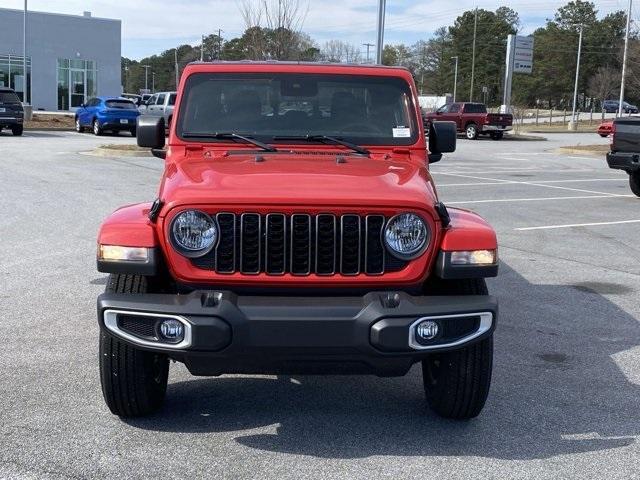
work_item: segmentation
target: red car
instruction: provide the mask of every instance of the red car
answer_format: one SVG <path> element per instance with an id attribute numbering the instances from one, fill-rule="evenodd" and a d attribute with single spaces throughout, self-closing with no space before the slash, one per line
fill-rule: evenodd
<path id="1" fill-rule="evenodd" d="M 466 138 L 473 140 L 480 135 L 488 135 L 494 140 L 499 140 L 503 138 L 504 132 L 512 129 L 513 118 L 511 114 L 499 114 L 488 113 L 485 105 L 480 103 L 467 102 L 463 103 L 454 103 L 442 106 L 434 112 L 425 115 L 424 120 L 427 127 L 433 122 L 444 121 L 451 121 L 455 122 L 458 132 L 465 134 Z"/>
<path id="2" fill-rule="evenodd" d="M 101 382 L 105 401 L 114 414 L 133 417 L 158 411 L 165 397 L 170 360 L 183 362 L 193 375 L 250 374 L 370 374 L 396 377 L 407 373 L 413 364 L 421 361 L 427 402 L 439 415 L 456 419 L 478 416 L 488 395 L 492 368 L 493 334 L 497 319 L 497 300 L 488 294 L 485 278 L 498 274 L 496 233 L 481 217 L 469 211 L 445 206 L 437 195 L 428 166 L 456 148 L 455 124 L 448 122 L 433 123 L 427 145 L 419 110 L 417 91 L 410 72 L 403 68 L 264 62 L 189 64 L 182 77 L 166 147 L 163 118 L 140 116 L 137 127 L 138 143 L 166 161 L 156 201 L 120 208 L 103 222 L 98 237 L 98 271 L 110 273 L 106 292 L 98 298 Z"/>
<path id="3" fill-rule="evenodd" d="M 613 121 L 611 120 L 607 120 L 602 122 L 599 126 L 597 130 L 597 132 L 601 137 L 605 138 L 613 133 Z"/>

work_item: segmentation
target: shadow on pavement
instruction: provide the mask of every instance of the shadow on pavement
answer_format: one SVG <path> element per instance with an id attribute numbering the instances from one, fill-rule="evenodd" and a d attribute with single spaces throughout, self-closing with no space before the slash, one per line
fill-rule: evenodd
<path id="1" fill-rule="evenodd" d="M 605 450 L 630 445 L 640 433 L 640 387 L 628 381 L 611 355 L 640 345 L 640 327 L 637 321 L 588 285 L 533 285 L 503 263 L 500 277 L 490 283 L 490 289 L 501 301 L 501 315 L 496 336 L 494 380 L 486 408 L 476 420 L 461 422 L 440 419 L 425 408 L 419 365 L 403 378 L 348 377 L 227 377 L 192 380 L 170 384 L 165 407 L 157 416 L 127 421 L 131 426 L 148 430 L 203 433 L 218 432 L 237 432 L 236 442 L 255 449 L 328 458 L 358 458 L 379 455 L 410 456 L 476 456 L 500 459 L 541 459 L 559 455 Z M 259 428 L 262 432 L 245 432 Z"/>

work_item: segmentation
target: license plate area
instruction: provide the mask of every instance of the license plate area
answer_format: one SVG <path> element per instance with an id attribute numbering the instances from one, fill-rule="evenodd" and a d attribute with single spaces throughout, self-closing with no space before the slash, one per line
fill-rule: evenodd
<path id="1" fill-rule="evenodd" d="M 128 124 L 128 120 L 126 119 L 120 119 L 120 123 L 123 124 Z"/>
<path id="2" fill-rule="evenodd" d="M 0 113 L 4 113 L 6 112 L 6 108 L 0 107 Z"/>

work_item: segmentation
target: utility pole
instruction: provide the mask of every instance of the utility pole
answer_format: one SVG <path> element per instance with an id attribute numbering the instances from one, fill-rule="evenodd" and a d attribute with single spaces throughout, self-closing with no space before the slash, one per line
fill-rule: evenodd
<path id="1" fill-rule="evenodd" d="M 383 55 L 384 37 L 385 10 L 386 8 L 386 0 L 379 0 L 378 12 L 377 29 L 377 43 L 376 64 L 382 64 Z"/>
<path id="2" fill-rule="evenodd" d="M 622 116 L 624 99 L 625 81 L 627 59 L 627 55 L 629 39 L 630 27 L 630 20 L 632 8 L 632 0 L 629 0 L 628 5 L 626 27 L 625 41 L 624 48 L 622 69 L 621 80 L 621 87 L 620 92 L 619 105 L 617 115 L 618 117 Z"/>
<path id="3" fill-rule="evenodd" d="M 204 60 L 204 42 L 205 36 L 203 35 L 201 35 L 201 39 L 200 58 L 200 62 L 203 62 Z"/>
<path id="4" fill-rule="evenodd" d="M 152 93 L 155 93 L 155 76 L 156 76 L 155 72 L 152 72 Z"/>
<path id="5" fill-rule="evenodd" d="M 23 103 L 27 105 L 27 41 L 27 0 L 25 0 L 24 3 L 23 31 L 23 94 Z"/>
<path id="6" fill-rule="evenodd" d="M 177 47 L 174 51 L 175 61 L 175 84 L 176 90 L 177 90 L 179 82 L 179 71 L 178 64 Z"/>
<path id="7" fill-rule="evenodd" d="M 222 50 L 222 37 L 221 35 L 224 31 L 220 29 L 218 29 L 218 60 L 221 60 Z"/>
<path id="8" fill-rule="evenodd" d="M 145 70 L 145 90 L 148 90 L 148 70 L 150 67 L 150 65 L 142 65 L 142 66 Z"/>
<path id="9" fill-rule="evenodd" d="M 477 27 L 478 11 L 477 7 L 475 8 L 474 23 L 473 43 L 472 48 L 472 59 L 471 78 L 471 82 L 469 100 L 471 103 L 473 100 L 474 81 L 475 71 L 475 57 L 476 49 Z"/>
<path id="10" fill-rule="evenodd" d="M 457 101 L 456 100 L 457 83 L 458 67 L 458 62 L 459 58 L 458 56 L 454 56 L 450 58 L 455 60 L 454 80 L 453 97 L 453 102 Z"/>
<path id="11" fill-rule="evenodd" d="M 367 52 L 366 57 L 367 63 L 370 63 L 370 47 L 376 46 L 374 45 L 376 44 L 368 43 L 364 43 L 363 46 L 366 46 Z"/>
<path id="12" fill-rule="evenodd" d="M 124 67 L 125 76 L 123 89 L 125 93 L 126 92 L 128 91 L 127 85 L 128 83 L 128 76 L 129 68 L 126 64 Z"/>
<path id="13" fill-rule="evenodd" d="M 573 103 L 571 122 L 570 121 L 569 128 L 571 130 L 576 130 L 577 126 L 575 117 L 577 100 L 577 96 L 579 77 L 580 64 L 581 54 L 582 36 L 583 32 L 583 26 L 582 23 L 579 27 L 579 39 L 576 70 L 574 90 Z"/>

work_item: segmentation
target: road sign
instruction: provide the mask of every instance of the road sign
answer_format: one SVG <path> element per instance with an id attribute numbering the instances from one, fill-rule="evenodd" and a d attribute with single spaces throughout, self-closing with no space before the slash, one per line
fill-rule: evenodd
<path id="1" fill-rule="evenodd" d="M 532 72 L 533 58 L 533 49 L 534 41 L 533 37 L 529 37 L 515 36 L 514 42 L 513 61 L 513 73 L 522 73 L 531 74 Z"/>

